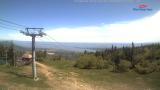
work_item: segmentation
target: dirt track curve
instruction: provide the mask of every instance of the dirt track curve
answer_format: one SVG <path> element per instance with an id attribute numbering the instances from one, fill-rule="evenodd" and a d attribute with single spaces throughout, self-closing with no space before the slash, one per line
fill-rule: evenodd
<path id="1" fill-rule="evenodd" d="M 92 88 L 90 84 L 89 86 L 89 84 L 84 82 L 84 81 L 79 79 L 78 77 L 77 79 L 78 74 L 73 72 L 70 72 L 66 74 L 66 73 L 58 71 L 60 70 L 54 69 L 54 68 L 38 62 L 36 62 L 37 66 L 39 66 L 39 67 L 38 71 L 43 74 L 44 74 L 47 79 L 46 83 L 55 90 L 55 89 L 58 90 L 98 90 L 98 89 Z M 100 89 L 99 90 L 104 90 L 102 89 L 98 88 Z"/>

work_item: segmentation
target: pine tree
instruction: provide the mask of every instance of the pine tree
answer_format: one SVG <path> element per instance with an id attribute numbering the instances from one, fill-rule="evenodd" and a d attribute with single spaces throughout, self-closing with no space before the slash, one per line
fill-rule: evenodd
<path id="1" fill-rule="evenodd" d="M 134 56 L 134 51 L 135 47 L 133 42 L 132 41 L 131 53 L 130 59 L 131 61 L 131 66 L 132 64 L 131 68 L 134 68 L 135 67 Z"/>
<path id="2" fill-rule="evenodd" d="M 14 46 L 14 44 L 15 43 L 11 42 L 8 53 L 8 57 L 10 61 L 12 66 L 15 66 L 15 62 L 16 64 L 15 59 Z"/>

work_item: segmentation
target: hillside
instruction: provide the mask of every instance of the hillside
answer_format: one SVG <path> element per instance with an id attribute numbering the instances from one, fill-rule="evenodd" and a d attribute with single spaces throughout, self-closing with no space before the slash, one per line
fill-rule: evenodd
<path id="1" fill-rule="evenodd" d="M 38 73 L 39 79 L 38 81 L 34 81 L 31 77 L 31 65 L 22 67 L 14 67 L 16 68 L 5 66 L 0 66 L 0 78 L 1 76 L 0 84 L 0 88 L 5 89 L 9 88 L 11 90 L 22 90 L 26 89 L 33 90 L 42 90 L 51 88 L 55 90 L 157 90 L 160 88 L 158 83 L 160 82 L 159 79 L 160 73 L 154 73 L 147 75 L 139 75 L 133 72 L 128 72 L 123 74 L 117 73 L 112 73 L 107 70 L 82 70 L 74 68 L 71 66 L 75 63 L 74 62 L 66 61 L 58 61 L 52 62 L 44 61 L 46 62 L 42 63 L 37 62 L 38 67 Z"/>
<path id="2" fill-rule="evenodd" d="M 62 72 L 58 70 L 41 63 L 37 62 L 38 68 L 39 79 L 38 81 L 34 81 L 31 77 L 31 66 L 26 66 L 19 68 L 12 68 L 5 66 L 0 66 L 1 68 L 0 77 L 3 78 L 0 82 L 0 88 L 3 89 L 18 90 L 22 90 L 26 89 L 33 90 L 47 89 L 62 90 L 92 90 L 90 86 L 87 83 L 83 82 L 78 78 L 76 73 L 72 72 L 68 73 Z"/>

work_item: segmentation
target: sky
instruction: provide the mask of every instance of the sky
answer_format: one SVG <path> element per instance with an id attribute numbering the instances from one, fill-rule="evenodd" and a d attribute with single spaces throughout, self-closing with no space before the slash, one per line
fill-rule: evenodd
<path id="1" fill-rule="evenodd" d="M 62 42 L 83 42 L 112 43 L 126 43 L 135 42 L 139 43 L 148 42 L 160 42 L 160 24 L 159 26 L 160 20 L 160 0 L 0 0 L 0 19 L 11 21 L 21 25 L 24 25 L 28 27 L 40 27 L 44 28 L 44 32 L 46 33 L 57 41 Z M 0 20 L 0 40 L 14 40 L 29 41 L 32 39 L 22 34 L 17 31 L 9 30 L 12 29 L 25 30 L 25 28 L 7 23 Z M 36 41 L 54 41 L 45 36 L 41 38 L 37 36 Z M 6 28 L 3 27 L 8 27 Z"/>

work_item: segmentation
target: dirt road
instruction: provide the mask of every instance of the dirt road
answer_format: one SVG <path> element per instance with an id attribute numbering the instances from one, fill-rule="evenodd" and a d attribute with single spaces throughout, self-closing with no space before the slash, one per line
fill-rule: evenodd
<path id="1" fill-rule="evenodd" d="M 89 86 L 89 84 L 84 82 L 84 81 L 79 79 L 78 77 L 77 79 L 78 74 L 74 72 L 65 73 L 53 68 L 54 67 L 50 67 L 44 64 L 37 62 L 36 63 L 38 67 L 39 65 L 38 71 L 45 75 L 45 76 L 47 79 L 46 83 L 55 90 L 55 89 L 60 90 L 96 90 L 92 88 L 90 84 Z"/>

